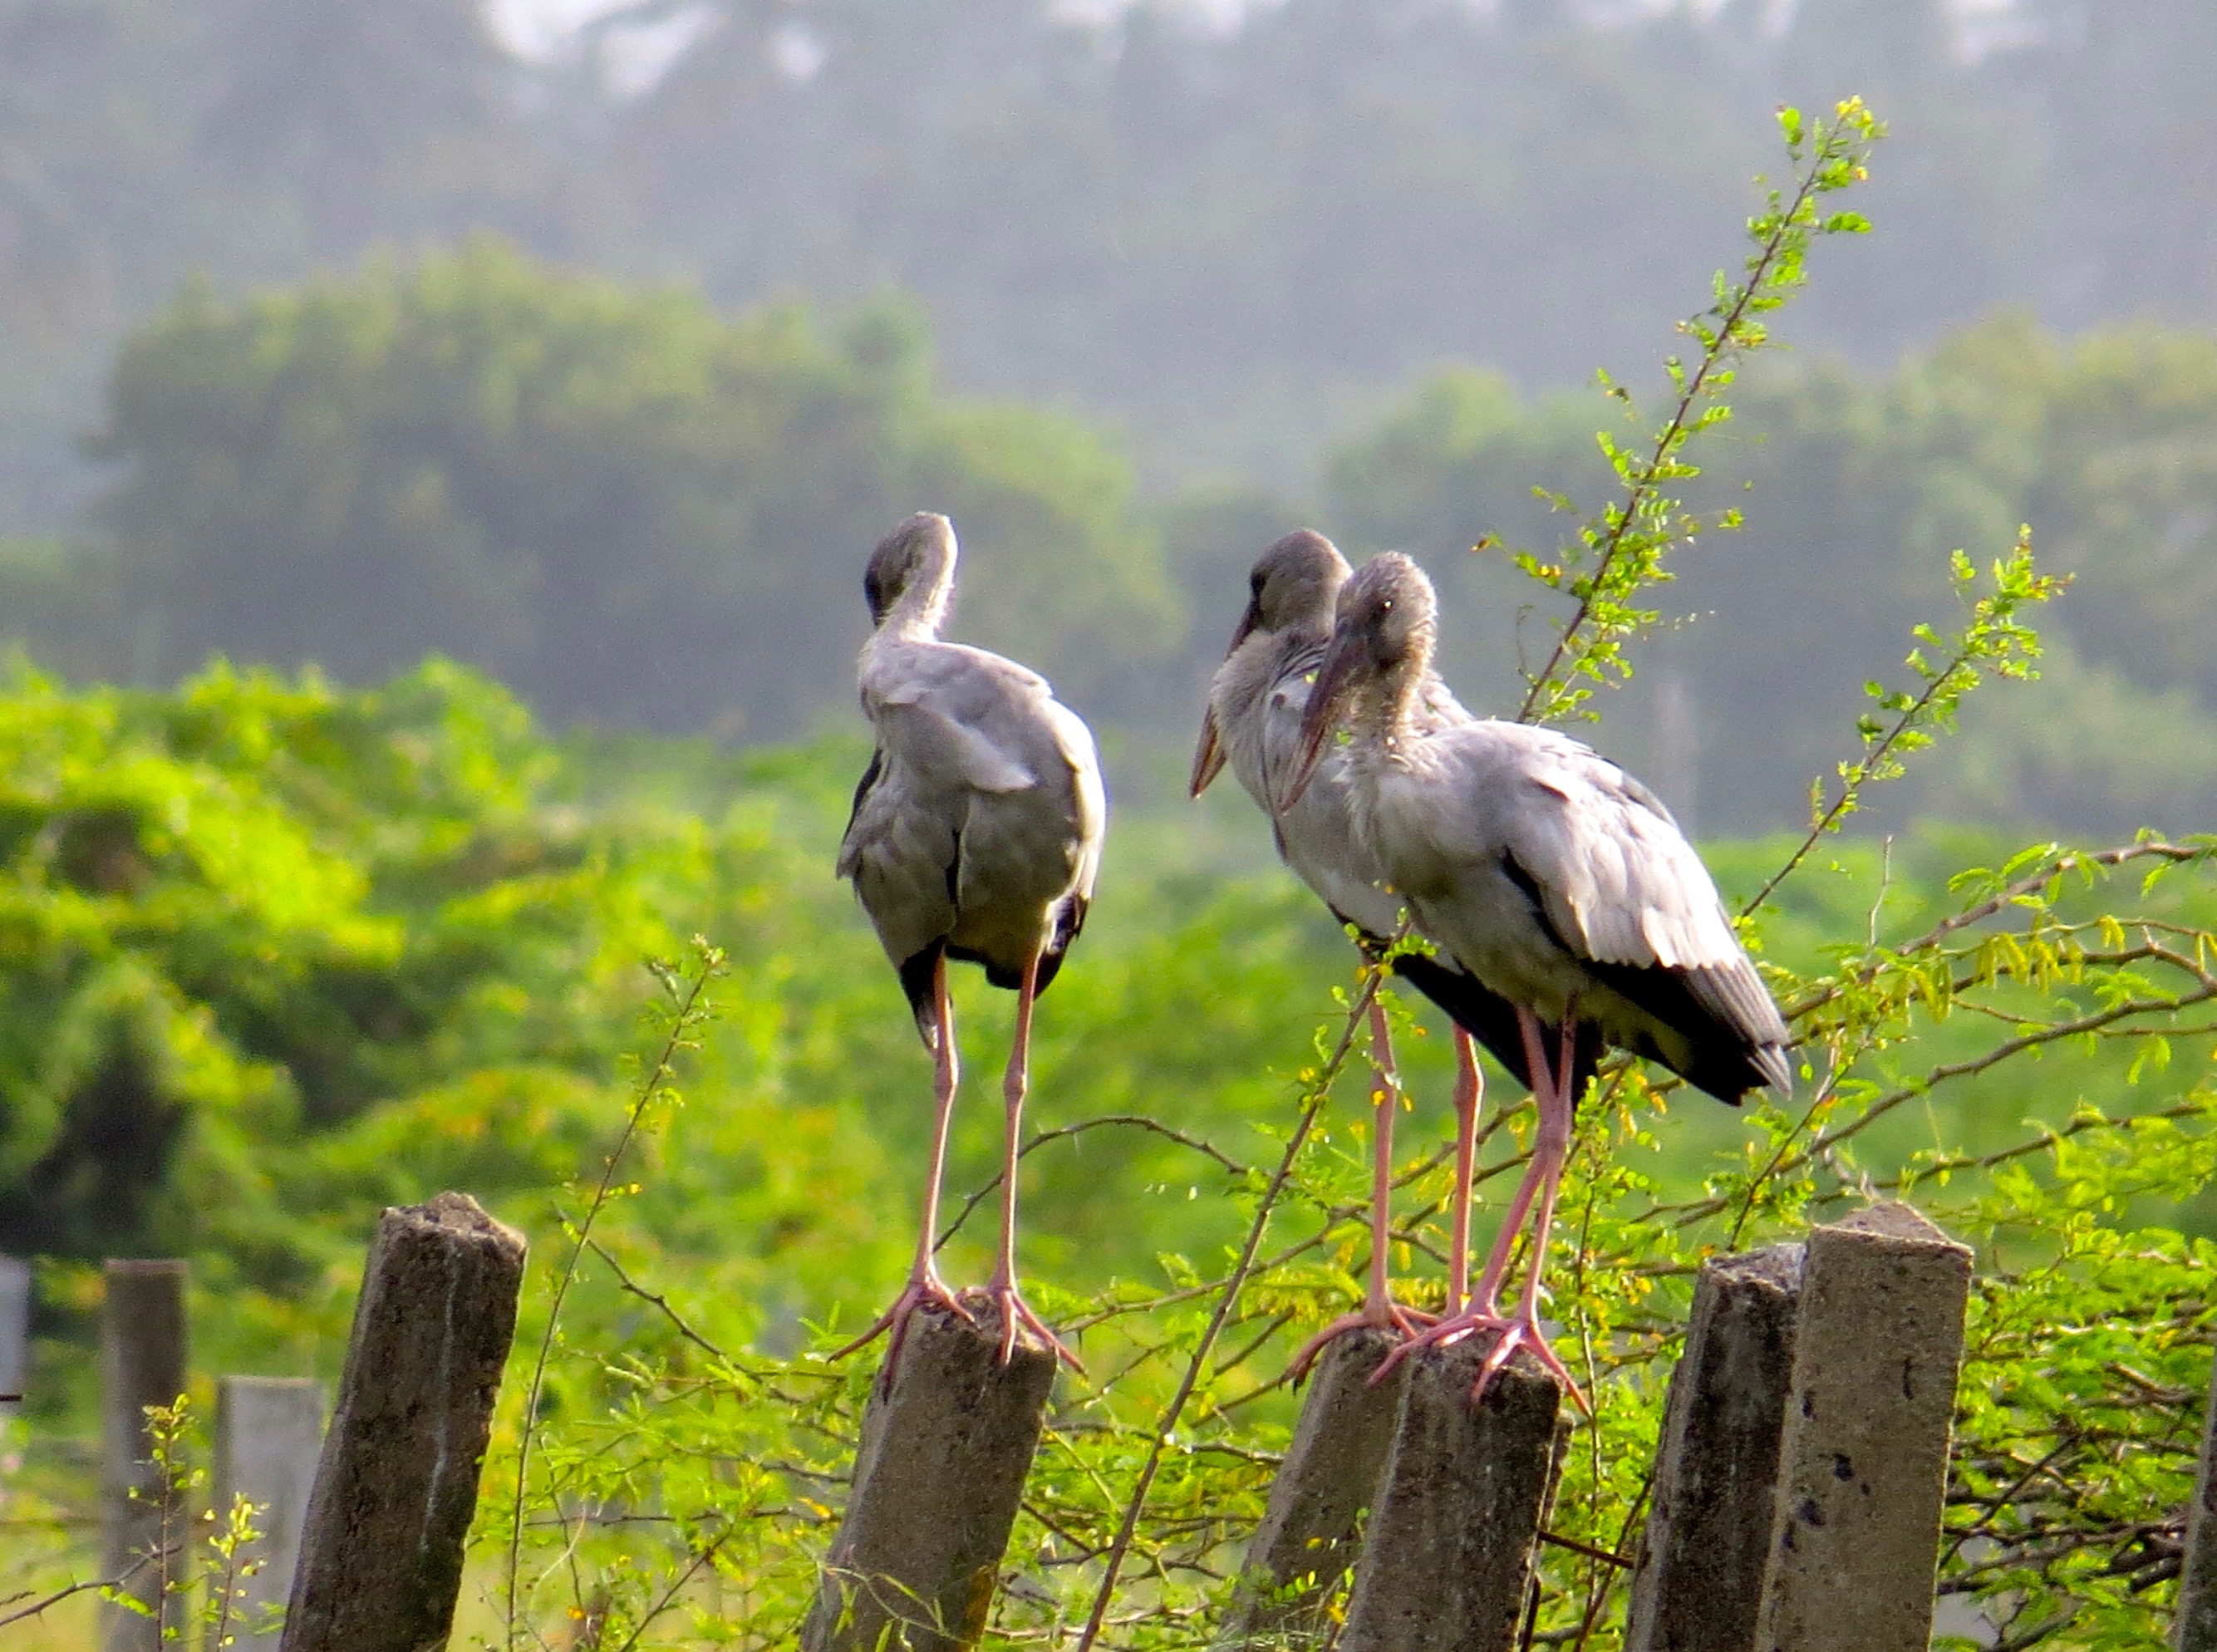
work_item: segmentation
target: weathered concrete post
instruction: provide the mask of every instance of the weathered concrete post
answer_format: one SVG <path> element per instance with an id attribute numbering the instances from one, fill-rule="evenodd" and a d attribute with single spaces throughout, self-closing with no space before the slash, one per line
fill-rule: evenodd
<path id="1" fill-rule="evenodd" d="M 26 1261 L 0 1254 L 0 1404 L 22 1398 L 28 1381 L 29 1321 L 31 1303 L 31 1269 Z"/>
<path id="2" fill-rule="evenodd" d="M 1929 1645 L 1954 1400 L 1961 1362 L 1972 1254 L 1906 1204 L 1888 1202 L 1813 1231 L 1807 1247 L 1789 1396 L 1780 1450 L 1778 1493 L 1757 1635 L 1763 1652 L 1922 1652 Z"/>
<path id="3" fill-rule="evenodd" d="M 221 1521 L 240 1495 L 256 1507 L 253 1524 L 263 1535 L 238 1557 L 260 1562 L 260 1569 L 237 1584 L 230 1627 L 242 1652 L 278 1652 L 278 1634 L 252 1632 L 289 1599 L 323 1435 L 324 1398 L 322 1385 L 310 1379 L 232 1376 L 219 1378 L 214 1432 L 213 1511 Z"/>
<path id="4" fill-rule="evenodd" d="M 1358 1566 L 1339 1652 L 1514 1652 L 1526 1611 L 1534 1550 L 1565 1438 L 1559 1388 L 1538 1363 L 1521 1352 L 1495 1377 L 1477 1406 L 1469 1396 L 1491 1340 L 1474 1337 L 1445 1349 L 1428 1349 L 1411 1359 L 1394 1435 Z"/>
<path id="5" fill-rule="evenodd" d="M 163 1474 L 152 1464 L 145 1408 L 174 1404 L 187 1386 L 186 1264 L 180 1259 L 108 1260 L 101 1336 L 103 1427 L 103 1576 L 128 1578 L 123 1587 L 130 1595 L 152 1606 L 160 1598 L 165 1519 L 171 1551 L 185 1542 L 185 1510 L 169 1494 Z M 182 1625 L 182 1598 L 172 1598 L 161 1621 L 111 1604 L 102 1607 L 102 1642 L 107 1652 L 159 1652 L 163 1628 Z"/>
<path id="6" fill-rule="evenodd" d="M 445 1191 L 421 1206 L 386 1210 L 371 1247 L 336 1406 L 318 1463 L 283 1629 L 282 1652 L 420 1652 L 446 1644 L 461 1577 L 463 1542 L 470 1524 L 502 1371 L 512 1340 L 526 1242 L 465 1195 Z"/>
<path id="7" fill-rule="evenodd" d="M 1715 1258 L 1704 1264 L 1696 1285 L 1684 1352 L 1669 1389 L 1646 1537 L 1633 1587 L 1626 1652 L 1753 1652 L 1775 1511 L 1780 1447 L 1793 1370 L 1804 1265 L 1803 1246 L 1782 1245 L 1751 1254 Z"/>
<path id="8" fill-rule="evenodd" d="M 1001 1562 L 1041 1433 L 1057 1362 L 1051 1350 L 1021 1334 L 1007 1366 L 999 1362 L 1001 1325 L 997 1311 L 981 1291 L 962 1297 L 976 1324 L 927 1304 L 911 1315 L 896 1367 L 881 1372 L 868 1403 L 848 1505 L 800 1639 L 806 1652 L 956 1652 L 976 1644 L 991 1609 Z"/>
<path id="9" fill-rule="evenodd" d="M 2211 1395 L 2205 1418 L 2205 1430 L 2194 1502 L 2189 1512 L 2183 1568 L 2179 1589 L 2175 1641 L 2178 1652 L 2217 1652 L 2217 1372 L 2213 1372 Z"/>
<path id="10" fill-rule="evenodd" d="M 1292 1442 L 1273 1483 L 1263 1519 L 1250 1543 L 1243 1570 L 1242 1599 L 1231 1616 L 1223 1644 L 1233 1648 L 1263 1637 L 1277 1643 L 1324 1638 L 1328 1628 L 1322 1614 L 1334 1589 L 1357 1559 L 1360 1517 L 1372 1507 L 1393 1442 L 1405 1380 L 1405 1364 L 1374 1386 L 1370 1379 L 1394 1344 L 1381 1333 L 1366 1330 L 1339 1336 L 1319 1357 Z"/>

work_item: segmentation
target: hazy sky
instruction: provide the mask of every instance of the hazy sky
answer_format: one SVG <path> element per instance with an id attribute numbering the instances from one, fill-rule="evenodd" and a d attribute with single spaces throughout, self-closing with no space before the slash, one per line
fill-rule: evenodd
<path id="1" fill-rule="evenodd" d="M 527 57 L 547 53 L 582 24 L 627 3 L 627 0 L 485 0 L 488 13 L 502 37 Z M 626 63 L 627 78 L 650 84 L 695 34 L 707 18 L 706 8 L 696 13 L 682 12 L 666 22 L 633 33 Z M 1975 56 L 2010 38 L 2010 17 L 2019 0 L 1947 0 L 1959 20 L 1964 51 Z M 1646 15 L 1670 9 L 1681 0 L 1586 0 L 1587 9 L 1597 18 Z M 1176 0 L 1184 7 L 1227 26 L 1251 5 L 1272 3 L 1272 0 Z M 1064 9 L 1075 15 L 1099 18 L 1121 10 L 1132 0 L 1064 0 Z M 1794 0 L 1772 0 L 1782 23 Z M 1697 9 L 1712 10 L 1724 0 L 1691 0 Z M 795 4 L 796 22 L 806 15 L 805 0 Z M 1486 6 L 1491 0 L 1471 0 L 1473 5 Z"/>

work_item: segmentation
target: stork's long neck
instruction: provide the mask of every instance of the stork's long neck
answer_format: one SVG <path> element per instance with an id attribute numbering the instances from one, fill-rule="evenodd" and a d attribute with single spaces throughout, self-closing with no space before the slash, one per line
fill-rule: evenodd
<path id="1" fill-rule="evenodd" d="M 880 634 L 902 641 L 936 641 L 947 616 L 954 592 L 956 558 L 952 548 L 942 543 L 930 543 L 924 551 L 923 563 L 910 579 L 880 627 Z"/>
<path id="2" fill-rule="evenodd" d="M 1360 745 L 1373 761 L 1393 762 L 1420 728 L 1419 710 L 1423 687 L 1430 671 L 1431 648 L 1420 640 L 1420 645 L 1373 675 L 1362 687 L 1351 722 Z"/>

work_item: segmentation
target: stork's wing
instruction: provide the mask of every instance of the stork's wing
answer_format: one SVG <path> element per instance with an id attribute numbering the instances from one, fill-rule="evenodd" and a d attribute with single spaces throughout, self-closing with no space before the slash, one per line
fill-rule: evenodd
<path id="1" fill-rule="evenodd" d="M 1097 878 L 1107 822 L 1107 797 L 1095 740 L 1084 721 L 1047 692 L 1041 681 L 1041 712 L 1070 777 L 1074 807 L 1073 826 L 1079 846 L 1079 863 L 1076 870 L 1073 892 L 1079 905 L 1078 921 L 1082 922 L 1084 907 L 1090 902 Z"/>
<path id="2" fill-rule="evenodd" d="M 934 645 L 888 654 L 863 677 L 864 710 L 901 764 L 929 784 L 997 793 L 1027 789 L 1040 783 L 1023 738 L 1041 702 L 1052 703 L 1044 678 L 999 656 L 954 645 Z"/>
<path id="3" fill-rule="evenodd" d="M 1494 819 L 1506 866 L 1541 909 L 1556 936 L 1621 994 L 1671 1025 L 1687 1026 L 1690 1014 L 1736 1037 L 1767 1080 L 1786 1086 L 1785 1024 L 1738 937 L 1700 856 L 1658 799 L 1615 765 L 1565 736 L 1528 741 Z"/>

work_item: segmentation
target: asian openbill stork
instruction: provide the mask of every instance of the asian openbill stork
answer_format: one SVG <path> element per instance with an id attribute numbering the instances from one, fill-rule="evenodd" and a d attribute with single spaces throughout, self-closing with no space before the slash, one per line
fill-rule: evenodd
<path id="1" fill-rule="evenodd" d="M 1470 1304 L 1404 1344 L 1399 1353 L 1485 1329 L 1498 1333 L 1476 1384 L 1479 1392 L 1520 1346 L 1528 1347 L 1584 1404 L 1575 1381 L 1546 1342 L 1537 1318 L 1544 1259 L 1578 1093 L 1568 1065 L 1550 1062 L 1546 1035 L 1574 1049 L 1589 1026 L 1605 1042 L 1660 1063 L 1705 1092 L 1735 1104 L 1751 1089 L 1790 1089 L 1786 1026 L 1737 936 L 1706 868 L 1665 807 L 1640 783 L 1581 743 L 1551 730 L 1487 719 L 1439 727 L 1423 709 L 1436 639 L 1436 599 L 1430 581 L 1409 558 L 1390 553 L 1368 563 L 1340 592 L 1336 624 L 1304 715 L 1300 752 L 1278 799 L 1281 814 L 1298 806 L 1334 750 L 1347 775 L 1356 838 L 1442 951 L 1514 1008 L 1540 1120 L 1531 1160 Z M 1533 1245 L 1519 1308 L 1504 1318 L 1498 1298 L 1515 1240 L 1529 1216 Z M 1343 721 L 1351 737 L 1343 748 L 1332 738 Z"/>
<path id="2" fill-rule="evenodd" d="M 1212 684 L 1190 783 L 1193 796 L 1200 795 L 1228 763 L 1243 788 L 1269 814 L 1300 758 L 1303 716 L 1333 628 L 1336 604 L 1351 569 L 1331 541 L 1306 529 L 1285 535 L 1263 552 L 1250 573 L 1250 602 Z M 1337 750 L 1325 752 L 1300 799 L 1274 818 L 1274 835 L 1281 857 L 1323 901 L 1374 962 L 1383 956 L 1400 923 L 1401 900 L 1383 888 L 1384 870 L 1356 837 L 1352 813 L 1352 775 Z M 1411 954 L 1396 960 L 1394 970 L 1443 1009 L 1455 1023 L 1457 1148 L 1447 1301 L 1448 1316 L 1461 1312 L 1468 1283 L 1471 1179 L 1482 1081 L 1472 1041 L 1482 1043 L 1520 1082 L 1528 1082 L 1527 1057 L 1515 1009 L 1448 956 Z M 1412 1314 L 1389 1300 L 1386 1280 L 1393 1134 L 1398 1087 L 1386 1013 L 1374 995 L 1371 1012 L 1374 1157 L 1369 1277 L 1362 1309 L 1334 1320 L 1294 1357 L 1297 1376 L 1331 1338 L 1354 1327 L 1413 1332 Z M 1444 728 L 1473 721 L 1444 684 L 1427 670 L 1421 677 L 1411 714 L 1427 728 Z M 1574 1050 L 1572 1082 L 1582 1087 L 1600 1055 L 1598 1035 L 1585 1027 Z M 1558 1030 L 1550 1025 L 1541 1039 L 1551 1068 L 1559 1062 Z"/>
<path id="3" fill-rule="evenodd" d="M 1047 681 L 1026 667 L 983 649 L 943 641 L 939 635 L 953 595 L 958 546 L 948 517 L 922 511 L 901 522 L 874 550 L 863 583 L 874 628 L 860 657 L 861 702 L 875 733 L 875 751 L 858 787 L 837 867 L 851 882 L 897 973 L 936 1070 L 934 1130 L 918 1243 L 907 1284 L 891 1307 L 843 1354 L 892 1327 L 891 1369 L 911 1310 L 926 1300 L 972 1317 L 937 1274 L 935 1261 L 938 1200 L 958 1073 L 946 963 L 950 958 L 983 964 L 989 982 L 1018 993 L 1015 1032 L 1004 1077 L 1005 1135 L 998 1263 L 986 1290 L 1001 1314 L 1004 1363 L 1022 1323 L 1075 1365 L 1074 1358 L 1019 1295 L 1014 1259 L 1019 1135 L 1034 997 L 1052 982 L 1083 925 L 1096 883 L 1108 808 L 1094 741 L 1084 722 L 1055 699 Z"/>

